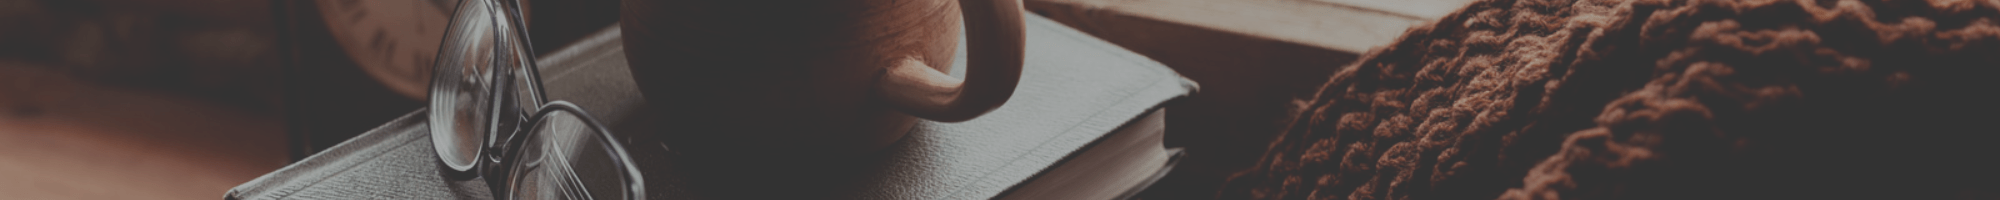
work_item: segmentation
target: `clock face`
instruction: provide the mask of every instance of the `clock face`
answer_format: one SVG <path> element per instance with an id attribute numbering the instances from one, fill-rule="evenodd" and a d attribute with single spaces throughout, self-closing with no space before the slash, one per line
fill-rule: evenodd
<path id="1" fill-rule="evenodd" d="M 349 57 L 368 74 L 396 92 L 410 98 L 422 100 L 426 97 L 430 71 L 453 9 L 459 0 L 318 0 L 317 5 L 330 33 Z"/>

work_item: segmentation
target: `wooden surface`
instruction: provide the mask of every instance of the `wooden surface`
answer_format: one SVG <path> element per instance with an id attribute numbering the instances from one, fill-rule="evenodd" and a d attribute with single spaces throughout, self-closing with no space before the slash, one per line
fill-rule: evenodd
<path id="1" fill-rule="evenodd" d="M 153 1 L 97 0 L 66 1 L 0 0 L 0 199 L 216 199 L 231 186 L 286 164 L 282 100 L 276 48 L 270 1 Z"/>
<path id="2" fill-rule="evenodd" d="M 1166 23 L 1186 25 L 1223 32 L 1348 52 L 1363 52 L 1376 45 L 1386 44 L 1412 25 L 1420 24 L 1427 19 L 1415 14 L 1389 13 L 1380 10 L 1432 10 L 1412 6 L 1408 9 L 1379 9 L 1327 2 L 1299 0 L 1249 0 L 1227 1 L 1189 0 L 1035 0 L 1030 4 L 1059 5 L 1073 8 L 1057 10 L 1036 10 L 1050 12 L 1081 11 L 1086 10 L 1102 12 L 1093 15 L 1119 15 L 1144 18 Z M 1383 5 L 1397 5 L 1389 3 L 1379 3 Z"/>
<path id="3" fill-rule="evenodd" d="M 277 118 L 186 95 L 108 86 L 78 79 L 70 75 L 20 63 L 0 63 L 0 104 L 0 195 L 7 199 L 215 199 L 232 186 L 288 163 L 281 121 Z"/>
<path id="4" fill-rule="evenodd" d="M 1278 123 L 1298 96 L 1319 86 L 1332 71 L 1347 64 L 1372 47 L 1389 43 L 1412 25 L 1419 25 L 1462 7 L 1467 0 L 1248 0 L 1226 1 L 1190 0 L 1027 0 L 1029 10 L 1162 62 L 1183 75 L 1202 84 L 1203 91 L 1169 107 L 1177 113 L 1168 117 L 1167 147 L 1186 147 L 1188 154 L 1173 173 L 1139 197 L 1146 199 L 1209 199 L 1226 176 L 1251 165 L 1278 132 Z"/>
<path id="5" fill-rule="evenodd" d="M 1302 0 L 1321 2 L 1338 6 L 1361 10 L 1376 11 L 1372 14 L 1391 15 L 1400 17 L 1427 20 L 1436 19 L 1459 9 L 1472 2 L 1472 0 Z"/>

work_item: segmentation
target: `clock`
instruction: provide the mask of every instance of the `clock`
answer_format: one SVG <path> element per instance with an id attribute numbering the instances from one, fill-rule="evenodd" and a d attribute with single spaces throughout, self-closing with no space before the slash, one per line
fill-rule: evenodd
<path id="1" fill-rule="evenodd" d="M 397 93 L 410 98 L 420 100 L 425 99 L 432 66 L 450 17 L 459 0 L 318 0 L 317 5 L 331 35 L 352 61 L 367 74 Z"/>

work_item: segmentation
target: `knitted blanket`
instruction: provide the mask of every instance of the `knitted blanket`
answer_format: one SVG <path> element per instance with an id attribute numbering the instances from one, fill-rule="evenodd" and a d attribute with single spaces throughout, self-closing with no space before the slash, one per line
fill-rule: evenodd
<path id="1" fill-rule="evenodd" d="M 2000 59 L 2000 1 L 1858 1 L 1854 0 L 1750 1 L 1590 0 L 1481 0 L 1428 26 L 1411 29 L 1396 43 L 1367 52 L 1360 61 L 1338 70 L 1310 99 L 1299 100 L 1286 132 L 1275 138 L 1257 165 L 1230 178 L 1219 199 L 1986 199 L 1999 198 L 2000 146 L 1988 124 L 2000 123 L 1993 114 Z"/>

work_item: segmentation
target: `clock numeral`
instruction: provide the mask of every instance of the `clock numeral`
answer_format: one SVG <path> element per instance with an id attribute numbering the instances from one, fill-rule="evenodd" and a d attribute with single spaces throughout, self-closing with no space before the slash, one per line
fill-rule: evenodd
<path id="1" fill-rule="evenodd" d="M 360 23 L 365 20 L 368 13 L 368 9 L 352 9 L 354 10 L 350 16 L 350 22 L 355 23 Z"/>
<path id="2" fill-rule="evenodd" d="M 424 52 L 411 52 L 412 67 L 408 68 L 414 72 L 409 74 L 417 74 L 416 78 L 425 79 L 429 78 L 431 67 L 434 63 L 432 57 L 436 54 L 427 54 Z"/>
<path id="3" fill-rule="evenodd" d="M 370 40 L 370 48 L 378 51 L 383 50 L 390 50 L 384 47 L 384 45 L 393 45 L 387 43 L 391 42 L 387 37 L 386 28 L 381 29 L 377 29 L 374 34 Z"/>

